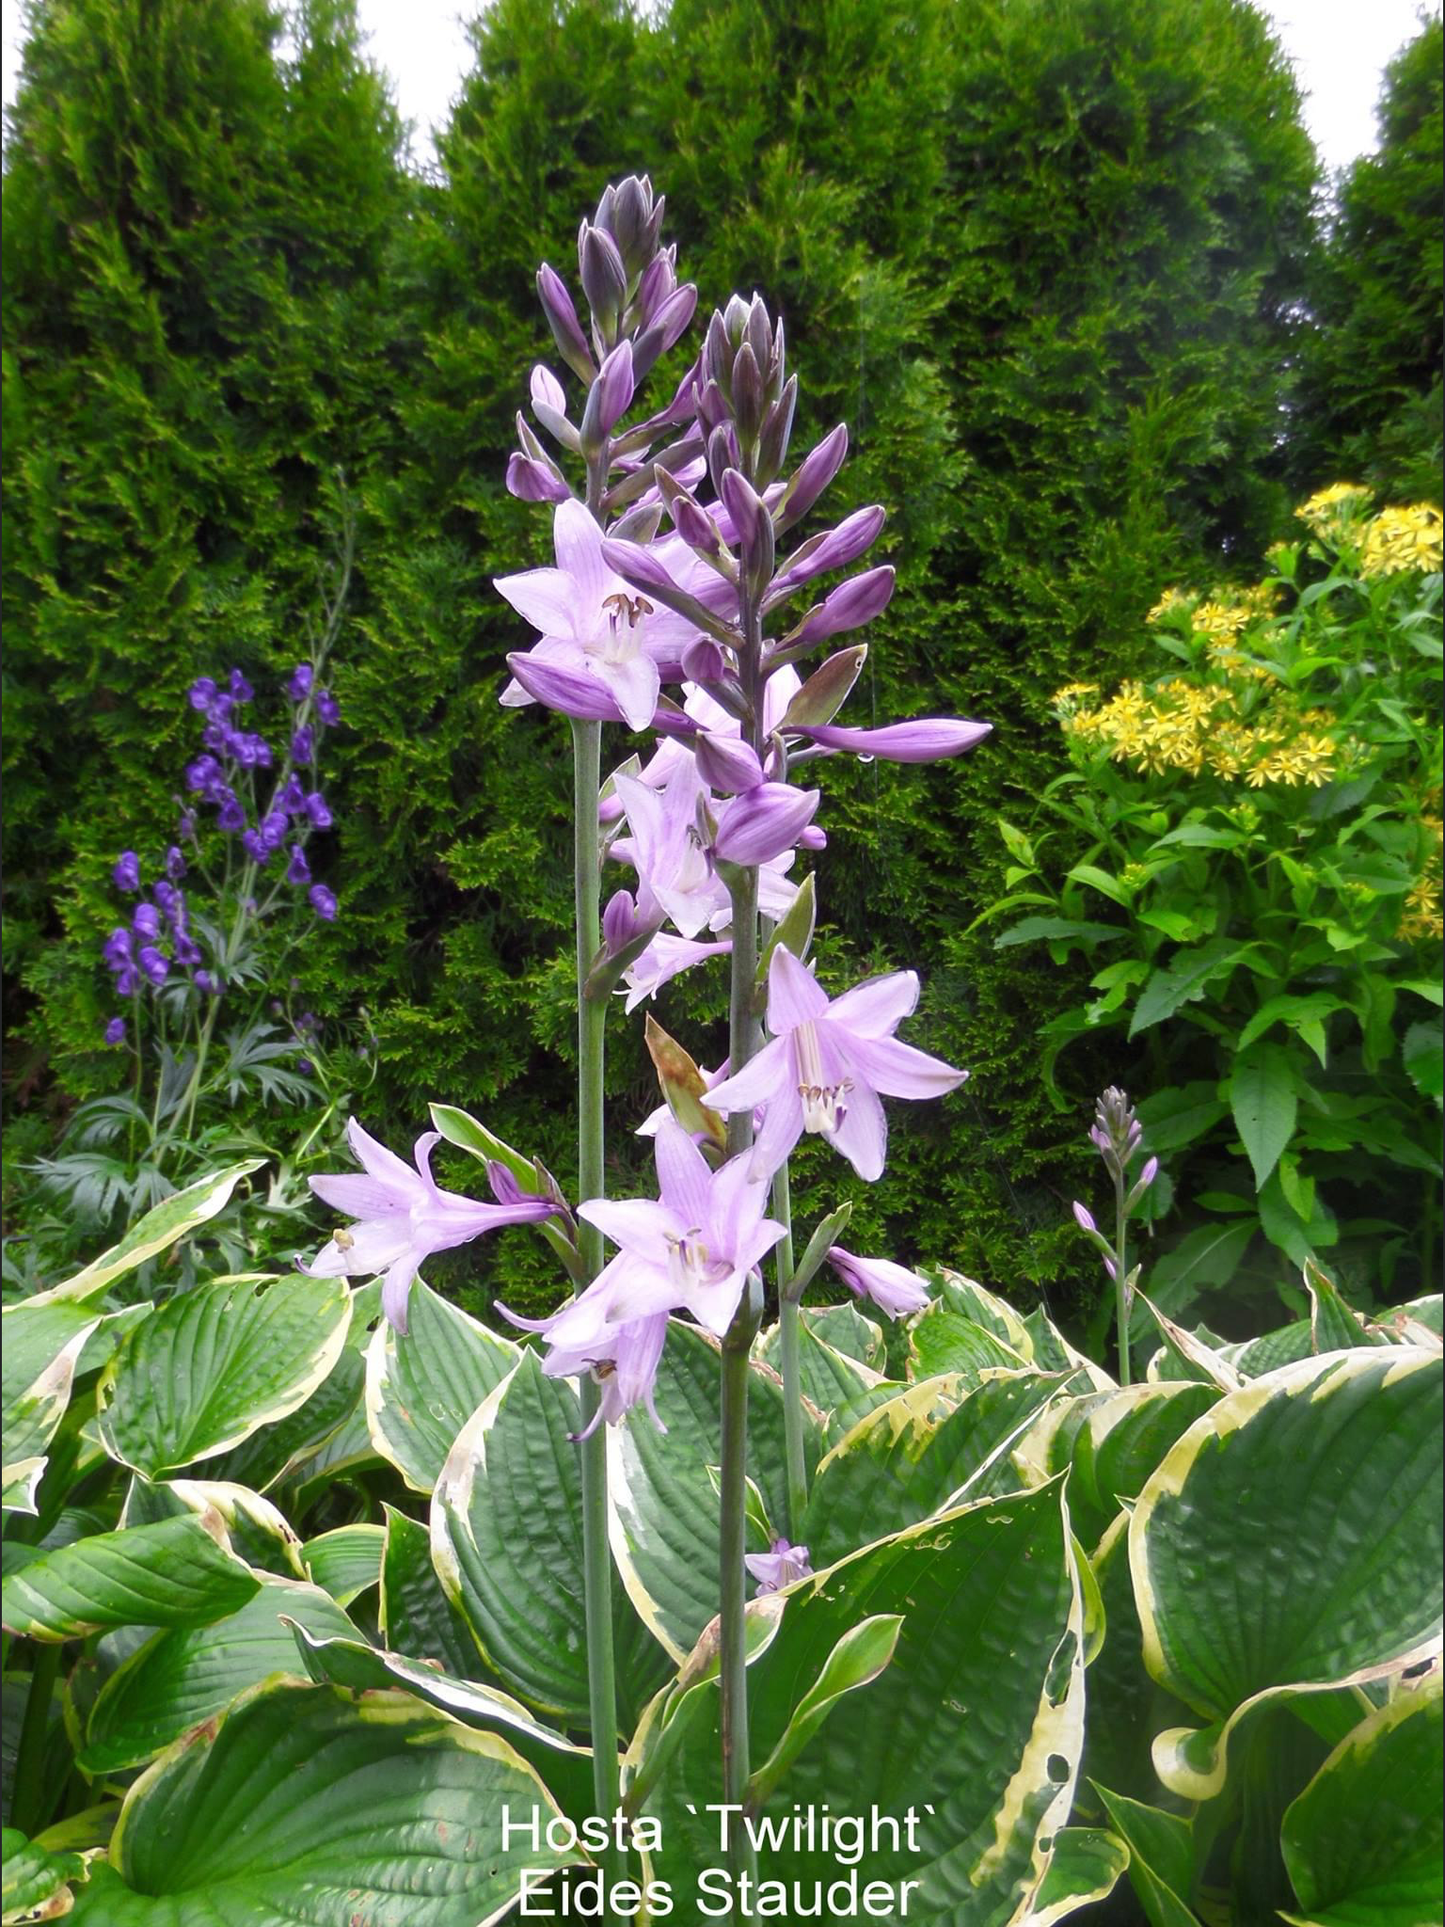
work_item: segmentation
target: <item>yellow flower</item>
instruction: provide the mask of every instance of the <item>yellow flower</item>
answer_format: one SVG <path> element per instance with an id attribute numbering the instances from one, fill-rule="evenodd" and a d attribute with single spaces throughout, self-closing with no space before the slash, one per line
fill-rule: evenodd
<path id="1" fill-rule="evenodd" d="M 1164 591 L 1160 599 L 1149 611 L 1145 621 L 1152 626 L 1163 618 L 1180 610 L 1189 608 L 1193 599 L 1174 586 Z"/>
<path id="2" fill-rule="evenodd" d="M 1442 568 L 1442 515 L 1439 509 L 1428 503 L 1418 503 L 1407 507 L 1383 509 L 1371 522 L 1367 532 L 1361 563 L 1361 576 L 1376 577 L 1408 571 L 1434 572 Z"/>
<path id="3" fill-rule="evenodd" d="M 1211 599 L 1200 604 L 1193 614 L 1192 625 L 1194 629 L 1210 638 L 1226 641 L 1234 638 L 1249 624 L 1252 612 L 1245 603 L 1224 603 Z"/>
<path id="4" fill-rule="evenodd" d="M 1316 534 L 1334 533 L 1346 525 L 1353 516 L 1363 511 L 1372 498 L 1372 491 L 1363 485 L 1341 482 L 1329 486 L 1317 492 L 1295 510 L 1295 514 Z"/>

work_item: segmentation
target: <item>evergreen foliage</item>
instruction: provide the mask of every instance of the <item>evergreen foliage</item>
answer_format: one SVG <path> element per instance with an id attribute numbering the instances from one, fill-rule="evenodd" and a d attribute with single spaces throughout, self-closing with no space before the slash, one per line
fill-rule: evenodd
<path id="1" fill-rule="evenodd" d="M 544 559 L 548 520 L 503 492 L 512 408 L 531 361 L 554 358 L 532 289 L 538 253 L 572 276 L 575 211 L 624 168 L 651 169 L 701 303 L 756 287 L 802 343 L 799 444 L 846 418 L 856 451 L 833 509 L 882 500 L 901 583 L 854 700 L 861 722 L 944 709 L 993 721 L 995 736 L 963 765 L 829 767 L 821 969 L 834 986 L 857 967 L 917 966 L 927 986 L 916 1042 L 974 1070 L 951 1112 L 901 1121 L 887 1229 L 898 1257 L 941 1258 L 1009 1289 L 1079 1279 L 1086 1266 L 1064 1221 L 1080 1156 L 1076 1116 L 1055 1117 L 1038 1077 L 1036 1031 L 1078 985 L 968 928 L 1003 887 L 994 816 L 1039 793 L 1062 764 L 1047 699 L 1070 676 L 1126 674 L 1147 649 L 1141 617 L 1166 583 L 1246 569 L 1284 522 L 1276 433 L 1303 299 L 1315 167 L 1293 83 L 1261 15 L 1242 0 L 814 0 L 682 0 L 649 21 L 618 0 L 499 0 L 472 27 L 476 57 L 429 178 L 400 172 L 398 124 L 342 0 L 309 0 L 294 55 L 277 60 L 279 19 L 256 0 L 47 0 L 37 10 L 6 168 L 9 665 L 13 956 L 31 995 L 15 1007 L 40 1073 L 81 1094 L 99 1087 L 99 886 L 116 846 L 167 823 L 185 683 L 220 663 L 278 667 L 328 533 L 325 476 L 340 465 L 362 501 L 354 616 L 335 653 L 347 732 L 336 741 L 339 920 L 315 958 L 314 1008 L 340 1014 L 367 1003 L 383 1055 L 367 1124 L 401 1145 L 440 1091 L 569 1174 L 565 1097 L 571 1051 L 567 739 L 554 718 L 500 713 L 494 701 L 518 630 L 488 578 Z M 612 1091 L 653 1101 L 635 1026 L 614 1024 L 608 1049 Z M 1119 1070 L 1081 1048 L 1070 1067 L 1082 1102 Z M 677 998 L 724 996 L 706 971 L 658 1001 L 664 1025 Z M 858 1198 L 858 1248 L 886 1234 L 872 1198 Z M 534 1281 L 494 1273 L 522 1310 Z"/>
<path id="2" fill-rule="evenodd" d="M 1384 501 L 1440 500 L 1442 449 L 1441 316 L 1442 294 L 1441 204 L 1445 191 L 1445 131 L 1443 124 L 1445 38 L 1438 13 L 1389 65 L 1379 109 L 1379 151 L 1358 158 L 1342 177 L 1323 248 L 1316 255 L 1310 297 L 1317 325 L 1306 341 L 1294 460 L 1302 490 L 1344 478 L 1369 483 Z"/>

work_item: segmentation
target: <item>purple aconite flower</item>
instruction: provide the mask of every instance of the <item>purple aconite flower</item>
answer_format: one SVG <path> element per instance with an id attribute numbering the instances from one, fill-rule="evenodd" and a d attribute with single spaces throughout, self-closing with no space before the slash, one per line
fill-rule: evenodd
<path id="1" fill-rule="evenodd" d="M 273 850 L 259 830 L 249 829 L 243 833 L 241 841 L 246 853 L 258 867 L 265 867 Z"/>
<path id="2" fill-rule="evenodd" d="M 128 850 L 121 854 L 112 871 L 112 879 L 118 889 L 127 892 L 139 891 L 140 885 L 140 871 L 138 857 L 134 851 Z"/>
<path id="3" fill-rule="evenodd" d="M 340 708 L 336 699 L 327 689 L 322 689 L 317 692 L 315 700 L 315 711 L 319 721 L 328 728 L 340 723 Z"/>
<path id="4" fill-rule="evenodd" d="M 353 1118 L 346 1127 L 349 1143 L 365 1174 L 341 1174 L 310 1177 L 311 1190 L 326 1203 L 358 1221 L 337 1233 L 305 1270 L 314 1276 L 383 1276 L 382 1307 L 396 1331 L 406 1334 L 409 1288 L 420 1264 L 435 1252 L 470 1242 L 474 1237 L 507 1224 L 539 1222 L 556 1211 L 552 1200 L 514 1194 L 505 1203 L 481 1203 L 438 1187 L 430 1172 L 430 1155 L 441 1134 L 429 1131 L 416 1140 L 414 1169 L 373 1138 Z"/>
<path id="5" fill-rule="evenodd" d="M 333 819 L 332 814 L 323 796 L 319 791 L 308 793 L 304 801 L 304 812 L 312 825 L 319 830 L 324 830 L 332 826 Z"/>
<path id="6" fill-rule="evenodd" d="M 337 914 L 337 899 L 331 890 L 322 884 L 313 884 L 308 893 L 308 899 L 317 917 L 324 921 L 333 921 Z"/>
<path id="7" fill-rule="evenodd" d="M 250 703 L 254 698 L 254 689 L 239 669 L 233 668 L 229 675 L 229 693 L 234 703 L 239 704 Z"/>
<path id="8" fill-rule="evenodd" d="M 126 1039 L 126 1027 L 124 1019 L 118 1016 L 108 1021 L 104 1030 L 104 1040 L 107 1045 L 114 1046 L 123 1044 Z"/>
<path id="9" fill-rule="evenodd" d="M 161 935 L 161 914 L 154 904 L 144 901 L 136 906 L 132 916 L 132 926 L 135 934 L 153 943 Z"/>
<path id="10" fill-rule="evenodd" d="M 213 796 L 213 800 L 218 804 L 217 825 L 223 832 L 233 833 L 244 829 L 246 821 L 244 808 L 234 792 L 222 784 Z"/>
<path id="11" fill-rule="evenodd" d="M 113 929 L 102 950 L 102 956 L 107 966 L 115 973 L 130 965 L 132 958 L 132 943 L 131 932 L 123 926 L 118 926 Z"/>
<path id="12" fill-rule="evenodd" d="M 285 881 L 296 886 L 305 886 L 311 883 L 311 875 L 307 859 L 303 847 L 299 844 L 292 844 Z"/>
<path id="13" fill-rule="evenodd" d="M 154 986 L 159 987 L 165 983 L 169 974 L 170 960 L 152 945 L 143 945 L 137 954 L 137 962 L 141 971 Z"/>
<path id="14" fill-rule="evenodd" d="M 899 1317 L 921 1309 L 929 1303 L 929 1293 L 923 1280 L 914 1272 L 892 1261 L 858 1257 L 835 1245 L 828 1250 L 828 1260 L 847 1286 L 857 1296 L 867 1298 L 888 1316 Z"/>
<path id="15" fill-rule="evenodd" d="M 314 736 L 310 725 L 297 729 L 293 734 L 290 750 L 291 760 L 299 766 L 310 766 L 314 757 Z"/>
<path id="16" fill-rule="evenodd" d="M 166 878 L 172 883 L 177 883 L 183 879 L 188 871 L 183 852 L 178 845 L 172 845 L 167 848 L 165 859 Z"/>
<path id="17" fill-rule="evenodd" d="M 314 669 L 310 663 L 301 663 L 296 665 L 285 687 L 285 693 L 292 702 L 299 704 L 311 693 L 314 677 Z"/>
<path id="18" fill-rule="evenodd" d="M 725 1114 L 764 1108 L 764 1121 L 752 1151 L 750 1173 L 757 1182 L 771 1177 L 806 1131 L 829 1137 L 864 1179 L 877 1180 L 884 1167 L 888 1129 L 879 1096 L 937 1097 L 955 1088 L 968 1074 L 895 1039 L 892 1032 L 916 1007 L 920 987 L 915 973 L 906 971 L 869 979 L 831 1002 L 808 970 L 781 944 L 773 952 L 769 976 L 768 1026 L 773 1038 L 752 1061 L 709 1093 L 709 1106 Z"/>
<path id="19" fill-rule="evenodd" d="M 299 777 L 293 773 L 287 779 L 274 800 L 277 809 L 292 815 L 304 812 L 306 791 Z"/>
<path id="20" fill-rule="evenodd" d="M 204 676 L 197 679 L 189 688 L 188 697 L 190 707 L 199 712 L 206 712 L 214 703 L 218 693 L 217 686 L 213 678 Z"/>
<path id="21" fill-rule="evenodd" d="M 764 1554 L 745 1555 L 744 1564 L 758 1583 L 758 1595 L 776 1592 L 797 1581 L 812 1575 L 809 1547 L 802 1545 L 792 1545 L 785 1537 L 774 1539 L 769 1552 Z"/>

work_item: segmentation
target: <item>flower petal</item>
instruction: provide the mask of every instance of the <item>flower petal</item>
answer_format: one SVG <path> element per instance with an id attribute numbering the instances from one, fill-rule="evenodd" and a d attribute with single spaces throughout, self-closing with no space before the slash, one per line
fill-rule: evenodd
<path id="1" fill-rule="evenodd" d="M 739 1071 L 723 1080 L 708 1092 L 708 1106 L 726 1115 L 755 1108 L 769 1102 L 778 1089 L 792 1080 L 792 1062 L 787 1038 L 777 1038 L 768 1044 Z"/>
<path id="2" fill-rule="evenodd" d="M 870 1038 L 855 1036 L 850 1039 L 850 1054 L 872 1087 L 881 1094 L 911 1098 L 929 1098 L 943 1095 L 964 1081 L 968 1073 L 950 1066 L 939 1059 L 890 1037 Z"/>
<path id="3" fill-rule="evenodd" d="M 774 948 L 769 971 L 768 1028 L 776 1039 L 807 1020 L 827 1016 L 830 1001 L 811 973 L 781 942 Z"/>
<path id="4" fill-rule="evenodd" d="M 602 534 L 592 516 L 582 503 L 571 499 L 558 504 L 554 517 L 554 542 L 559 569 L 571 578 L 572 605 L 575 615 L 571 631 L 580 637 L 590 635 L 600 611 L 606 576 L 601 550 Z"/>
<path id="5" fill-rule="evenodd" d="M 569 576 L 560 569 L 540 568 L 533 570 L 495 578 L 493 585 L 515 610 L 544 635 L 568 637 L 573 633 L 572 613 L 576 592 Z"/>
<path id="6" fill-rule="evenodd" d="M 590 1200 L 578 1206 L 577 1215 L 598 1229 L 619 1248 L 649 1263 L 666 1265 L 669 1235 L 679 1237 L 687 1229 L 664 1204 L 645 1199 L 615 1200 Z"/>
<path id="7" fill-rule="evenodd" d="M 408 1205 L 422 1193 L 422 1182 L 416 1171 L 369 1134 L 354 1116 L 347 1124 L 348 1145 L 368 1175 L 380 1183 L 398 1191 Z"/>
<path id="8" fill-rule="evenodd" d="M 867 1084 L 855 1084 L 833 1140 L 838 1150 L 848 1159 L 859 1176 L 871 1182 L 881 1177 L 886 1158 L 887 1124 L 882 1105 L 875 1093 Z"/>
<path id="9" fill-rule="evenodd" d="M 408 1254 L 398 1260 L 387 1273 L 383 1283 L 381 1296 L 382 1310 L 388 1321 L 399 1334 L 405 1336 L 407 1332 L 407 1309 L 410 1290 L 419 1262 L 418 1255 Z"/>
<path id="10" fill-rule="evenodd" d="M 406 1214 L 409 1208 L 409 1200 L 398 1195 L 396 1189 L 368 1176 L 351 1174 L 312 1176 L 308 1180 L 311 1191 L 325 1203 L 352 1218 L 383 1218 L 391 1214 Z"/>
<path id="11" fill-rule="evenodd" d="M 660 678 L 657 664 L 651 657 L 641 654 L 617 663 L 593 662 L 593 672 L 609 689 L 629 727 L 635 731 L 645 731 L 650 725 L 660 693 Z"/>
<path id="12" fill-rule="evenodd" d="M 915 1010 L 919 995 L 919 979 L 913 971 L 901 971 L 864 980 L 835 1000 L 828 1012 L 829 1019 L 845 1027 L 856 1036 L 875 1039 L 890 1036 L 901 1021 Z"/>
<path id="13" fill-rule="evenodd" d="M 789 1155 L 803 1133 L 804 1113 L 796 1082 L 789 1082 L 766 1100 L 767 1107 L 762 1125 L 754 1142 L 749 1162 L 749 1178 L 760 1186 L 767 1184 Z M 711 1093 L 708 1099 L 710 1107 L 716 1104 L 716 1093 Z"/>
<path id="14" fill-rule="evenodd" d="M 701 1230 L 708 1225 L 712 1173 L 700 1150 L 680 1124 L 673 1120 L 660 1127 L 655 1137 L 655 1157 L 663 1205 L 676 1215 L 684 1228 Z"/>

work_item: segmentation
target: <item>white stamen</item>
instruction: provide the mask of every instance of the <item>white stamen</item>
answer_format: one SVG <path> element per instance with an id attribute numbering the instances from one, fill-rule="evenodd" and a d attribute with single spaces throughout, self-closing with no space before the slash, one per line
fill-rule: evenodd
<path id="1" fill-rule="evenodd" d="M 836 1084 L 825 1083 L 816 1026 L 812 1020 L 805 1020 L 793 1032 L 795 1066 L 798 1077 L 798 1090 L 802 1103 L 805 1132 L 831 1136 L 836 1134 L 847 1115 L 846 1097 L 853 1087 L 852 1079 L 845 1078 Z"/>

